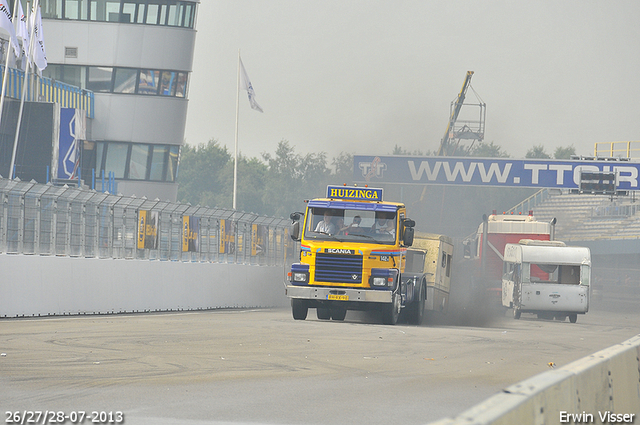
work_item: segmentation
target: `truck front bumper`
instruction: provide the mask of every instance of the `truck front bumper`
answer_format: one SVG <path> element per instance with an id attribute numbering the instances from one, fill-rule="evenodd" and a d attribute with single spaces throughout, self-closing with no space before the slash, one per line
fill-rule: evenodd
<path id="1" fill-rule="evenodd" d="M 355 289 L 351 288 L 337 288 L 323 287 L 286 285 L 285 294 L 290 298 L 314 300 L 324 301 L 329 300 L 356 302 L 387 303 L 392 303 L 392 292 L 389 290 Z"/>

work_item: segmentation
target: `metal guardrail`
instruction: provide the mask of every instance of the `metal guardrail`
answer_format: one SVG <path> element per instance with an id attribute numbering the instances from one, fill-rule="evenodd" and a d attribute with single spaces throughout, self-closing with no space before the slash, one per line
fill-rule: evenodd
<path id="1" fill-rule="evenodd" d="M 25 97 L 26 101 L 59 103 L 63 108 L 74 108 L 86 111 L 87 118 L 94 118 L 94 94 L 92 91 L 83 89 L 58 81 L 48 78 L 31 74 L 27 82 Z M 14 68 L 9 68 L 7 77 L 6 96 L 15 99 L 21 99 L 24 77 L 24 71 Z M 4 73 L 4 65 L 0 65 L 0 81 Z"/>
<path id="2" fill-rule="evenodd" d="M 594 156 L 597 157 L 602 156 L 628 158 L 638 158 L 640 155 L 640 141 L 620 141 L 616 142 L 596 142 L 594 146 Z"/>
<path id="3" fill-rule="evenodd" d="M 528 212 L 534 210 L 535 206 L 539 205 L 550 197 L 549 189 L 543 188 L 538 191 L 521 202 L 508 210 L 505 214 L 528 214 Z"/>
<path id="4" fill-rule="evenodd" d="M 225 209 L 204 207 L 104 193 L 84 188 L 25 182 L 0 178 L 0 253 L 98 258 L 154 260 L 191 262 L 212 262 L 261 265 L 281 265 L 296 252 L 296 246 L 289 236 L 289 220 Z M 146 217 L 153 217 L 153 225 L 146 222 Z"/>

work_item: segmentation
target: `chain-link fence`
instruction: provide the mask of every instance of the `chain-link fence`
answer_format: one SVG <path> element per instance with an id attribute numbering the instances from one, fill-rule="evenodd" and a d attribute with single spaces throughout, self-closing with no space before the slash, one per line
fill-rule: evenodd
<path id="1" fill-rule="evenodd" d="M 295 244 L 289 236 L 289 220 L 225 209 L 195 206 L 164 201 L 114 195 L 76 187 L 60 186 L 0 178 L 0 253 L 100 258 L 229 263 L 259 265 L 281 265 L 296 252 Z"/>

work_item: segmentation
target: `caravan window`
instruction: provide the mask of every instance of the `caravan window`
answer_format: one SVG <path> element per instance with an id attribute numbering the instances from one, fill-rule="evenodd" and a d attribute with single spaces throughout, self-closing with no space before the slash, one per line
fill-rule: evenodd
<path id="1" fill-rule="evenodd" d="M 531 282 L 567 284 L 580 284 L 580 266 L 578 265 L 539 264 L 531 264 L 530 272 L 531 272 L 530 278 Z"/>

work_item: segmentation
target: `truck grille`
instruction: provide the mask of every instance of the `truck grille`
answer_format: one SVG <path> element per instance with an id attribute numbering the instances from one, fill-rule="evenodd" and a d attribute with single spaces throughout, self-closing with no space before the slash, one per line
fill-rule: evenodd
<path id="1" fill-rule="evenodd" d="M 362 281 L 362 267 L 363 259 L 362 255 L 342 255 L 318 253 L 316 256 L 315 281 L 325 282 L 346 283 L 355 283 L 360 284 Z"/>

